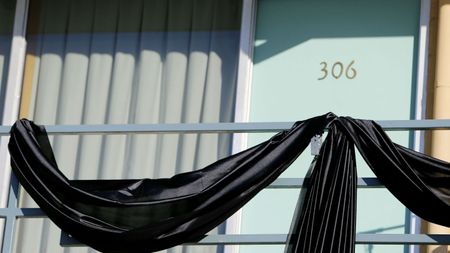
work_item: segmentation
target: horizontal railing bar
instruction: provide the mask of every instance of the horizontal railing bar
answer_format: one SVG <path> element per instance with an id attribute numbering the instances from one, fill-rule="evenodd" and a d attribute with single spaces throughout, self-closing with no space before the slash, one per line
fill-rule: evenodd
<path id="1" fill-rule="evenodd" d="M 42 218 L 46 217 L 45 213 L 39 208 L 0 208 L 0 217 L 7 217 L 5 216 L 13 217 L 15 216 L 19 218 L 23 217 L 32 218 Z M 299 188 L 308 183 L 308 179 L 300 178 L 278 178 L 271 184 L 266 188 L 277 189 L 284 189 Z M 367 178 L 358 178 L 358 188 L 384 188 L 383 184 L 376 178 L 371 178 L 365 177 Z"/>
<path id="2" fill-rule="evenodd" d="M 436 245 L 441 244 L 450 244 L 450 235 L 439 234 L 356 234 L 356 244 L 399 244 L 403 245 L 420 244 Z M 186 243 L 189 245 L 268 245 L 285 244 L 287 237 L 285 234 L 229 234 L 225 235 L 209 235 L 198 242 L 192 243 Z M 72 237 L 63 232 L 62 231 L 60 242 L 61 245 L 67 247 L 85 246 Z"/>
<path id="3" fill-rule="evenodd" d="M 0 217 L 14 217 L 14 216 L 18 218 L 24 217 L 31 218 L 43 218 L 47 217 L 45 213 L 39 208 L 0 208 Z"/>
<path id="4" fill-rule="evenodd" d="M 308 179 L 300 178 L 278 178 L 271 184 L 266 188 L 280 189 L 299 188 L 308 183 Z M 367 178 L 358 178 L 358 188 L 384 188 L 384 185 L 376 178 L 369 178 L 365 177 Z"/>
<path id="5" fill-rule="evenodd" d="M 290 128 L 294 122 L 250 122 L 248 123 L 191 123 L 169 124 L 145 124 L 91 125 L 50 125 L 46 126 L 47 132 L 54 135 L 65 134 L 63 135 L 78 134 L 123 134 L 132 133 L 136 134 L 143 133 L 228 133 L 249 133 L 276 132 Z M 394 131 L 409 130 L 445 129 L 450 129 L 450 120 L 446 119 L 444 120 L 388 120 L 376 121 L 386 130 Z M 0 135 L 9 135 L 10 126 L 0 126 Z"/>
<path id="6" fill-rule="evenodd" d="M 19 218 L 23 217 L 32 218 L 41 218 L 46 217 L 45 213 L 39 208 L 0 208 L 0 217 L 7 217 L 5 216 L 13 217 L 15 216 Z M 278 178 L 271 184 L 266 188 L 277 189 L 286 189 L 299 188 L 308 183 L 308 179 L 300 178 Z M 376 178 L 358 178 L 358 188 L 384 188 L 383 184 Z"/>

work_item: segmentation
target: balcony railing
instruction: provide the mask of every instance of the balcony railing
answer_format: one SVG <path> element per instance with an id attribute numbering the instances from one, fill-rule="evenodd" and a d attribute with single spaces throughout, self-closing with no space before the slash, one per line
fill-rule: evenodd
<path id="1" fill-rule="evenodd" d="M 263 122 L 259 123 L 217 123 L 183 124 L 107 125 L 61 125 L 45 126 L 49 135 L 69 135 L 102 134 L 106 135 L 121 134 L 128 134 L 197 133 L 253 133 L 276 132 L 290 128 L 294 122 Z M 18 218 L 43 218 L 47 216 L 38 208 L 17 208 L 17 201 L 19 194 L 19 184 L 16 178 L 12 175 L 8 202 L 6 208 L 0 208 L 0 218 L 5 219 L 5 224 L 2 249 L 1 253 L 12 253 L 13 238 L 15 223 Z M 417 244 L 450 244 L 450 235 L 412 234 L 357 234 L 356 244 L 400 244 L 404 245 Z M 288 235 L 280 234 L 232 234 L 225 234 L 221 235 L 209 235 L 199 242 L 188 244 L 203 245 L 223 245 L 227 244 L 252 245 L 284 244 Z M 435 130 L 450 129 L 450 120 L 385 120 L 376 122 L 388 131 L 423 130 Z M 281 178 L 274 181 L 268 188 L 284 189 L 289 188 L 300 188 L 303 184 L 307 183 L 307 179 L 291 178 Z M 375 178 L 358 178 L 358 188 L 381 188 L 384 186 Z M 62 246 L 83 246 L 65 233 L 61 233 L 61 242 Z M 0 135 L 9 135 L 10 126 L 0 126 Z"/>

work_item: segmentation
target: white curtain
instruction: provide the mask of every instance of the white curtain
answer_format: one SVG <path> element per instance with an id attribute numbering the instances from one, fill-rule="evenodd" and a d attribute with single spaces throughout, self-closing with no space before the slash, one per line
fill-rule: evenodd
<path id="1" fill-rule="evenodd" d="M 40 124 L 124 124 L 220 122 L 232 121 L 233 117 L 241 8 L 241 0 L 32 0 L 30 10 L 35 14 L 31 20 L 36 31 L 29 30 L 27 38 L 29 43 L 28 53 L 34 56 L 32 94 L 28 117 Z M 231 135 L 197 134 L 138 135 L 128 134 L 111 136 L 94 135 L 84 136 L 62 136 L 52 137 L 52 143 L 59 166 L 69 178 L 78 179 L 158 178 L 171 176 L 177 173 L 200 168 L 230 153 Z M 15 252 L 39 252 L 43 253 L 74 252 L 95 252 L 84 248 L 63 248 L 59 246 L 60 231 L 50 222 L 39 219 L 25 219 L 19 221 L 15 239 Z M 177 247 L 167 252 L 215 252 L 217 247 Z M 33 201 L 23 193 L 20 200 L 22 206 L 34 206 Z"/>

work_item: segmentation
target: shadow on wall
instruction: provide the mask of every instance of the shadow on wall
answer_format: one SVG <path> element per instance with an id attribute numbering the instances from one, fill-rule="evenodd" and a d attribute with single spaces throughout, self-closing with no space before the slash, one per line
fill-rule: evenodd
<path id="1" fill-rule="evenodd" d="M 411 29 L 411 22 L 419 24 L 418 15 L 403 15 L 399 18 L 399 12 L 415 14 L 421 1 L 415 0 L 416 5 L 407 0 L 390 1 L 386 0 L 376 1 L 361 1 L 345 0 L 335 1 L 325 0 L 317 1 L 305 0 L 301 1 L 291 0 L 263 0 L 258 2 L 260 12 L 257 17 L 257 30 L 255 40 L 263 42 L 256 45 L 254 60 L 256 64 L 311 39 L 330 38 L 350 38 L 373 37 L 402 36 L 413 36 L 417 33 L 417 29 Z M 295 15 L 284 15 L 292 9 L 296 10 Z"/>

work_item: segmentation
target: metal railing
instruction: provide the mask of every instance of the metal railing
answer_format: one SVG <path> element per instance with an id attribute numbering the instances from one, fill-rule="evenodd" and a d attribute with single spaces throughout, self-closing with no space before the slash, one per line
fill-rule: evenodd
<path id="1" fill-rule="evenodd" d="M 61 125 L 45 126 L 49 135 L 121 134 L 130 134 L 195 133 L 259 133 L 276 132 L 290 128 L 294 122 L 262 122 L 258 123 L 214 123 L 180 124 L 110 125 Z M 0 208 L 0 218 L 5 219 L 5 225 L 2 249 L 1 253 L 12 253 L 14 227 L 18 218 L 42 218 L 47 216 L 38 208 L 17 208 L 17 203 L 19 191 L 19 183 L 12 175 L 8 203 L 6 208 Z M 361 244 L 450 244 L 450 235 L 404 234 L 357 234 L 356 243 Z M 226 234 L 224 235 L 209 235 L 199 242 L 189 243 L 199 245 L 221 245 L 228 244 L 251 245 L 284 244 L 288 235 L 276 234 L 260 234 L 256 235 L 242 234 L 234 235 Z M 389 131 L 422 130 L 450 129 L 450 120 L 385 120 L 376 122 Z M 291 188 L 300 188 L 308 180 L 296 178 L 281 178 L 274 181 L 268 188 L 282 189 Z M 375 178 L 358 178 L 358 188 L 381 188 L 384 186 Z M 61 244 L 65 246 L 83 246 L 65 233 L 61 233 Z M 0 126 L 0 135 L 9 135 L 10 126 Z"/>
<path id="2" fill-rule="evenodd" d="M 276 132 L 291 128 L 294 122 L 254 122 L 250 123 L 188 123 L 166 124 L 127 124 L 105 125 L 52 125 L 46 126 L 47 133 L 51 135 L 108 134 L 126 134 L 131 133 L 136 134 L 151 133 L 155 134 L 170 133 L 253 133 Z M 450 120 L 445 120 L 384 120 L 376 121 L 385 131 L 392 131 L 442 129 L 450 129 Z M 10 126 L 0 126 L 0 135 L 9 135 Z"/>

